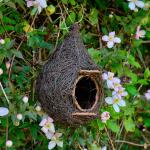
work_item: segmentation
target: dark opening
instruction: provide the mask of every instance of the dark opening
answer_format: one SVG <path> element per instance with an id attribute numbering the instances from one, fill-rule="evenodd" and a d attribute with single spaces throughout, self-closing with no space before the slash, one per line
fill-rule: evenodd
<path id="1" fill-rule="evenodd" d="M 82 77 L 78 82 L 76 85 L 75 94 L 76 99 L 78 103 L 82 109 L 90 109 L 94 104 L 96 100 L 96 95 L 97 91 L 96 86 L 93 80 L 89 77 Z"/>

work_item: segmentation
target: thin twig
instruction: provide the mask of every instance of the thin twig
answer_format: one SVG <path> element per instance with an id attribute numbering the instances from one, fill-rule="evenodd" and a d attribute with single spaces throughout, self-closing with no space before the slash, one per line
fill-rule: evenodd
<path id="1" fill-rule="evenodd" d="M 141 134 L 143 138 L 146 142 L 146 143 L 150 144 L 150 142 L 145 136 L 142 132 Z"/>
<path id="2" fill-rule="evenodd" d="M 69 32 L 68 28 L 65 22 L 65 17 L 64 17 L 62 9 L 59 3 L 58 2 L 59 9 L 60 7 L 61 14 L 65 27 L 66 28 L 60 28 L 62 29 L 66 29 L 67 31 L 68 32 Z"/>
<path id="3" fill-rule="evenodd" d="M 3 93 L 9 105 L 10 102 L 8 98 L 4 89 L 0 81 L 0 86 Z"/>
<path id="4" fill-rule="evenodd" d="M 146 41 L 142 41 L 143 45 L 144 44 L 150 43 L 150 40 Z"/>
<path id="5" fill-rule="evenodd" d="M 60 30 L 59 28 L 57 35 L 56 41 L 54 49 L 55 51 L 57 47 L 60 34 Z"/>
<path id="6" fill-rule="evenodd" d="M 146 144 L 139 144 L 127 141 L 119 140 L 114 141 L 116 142 L 129 144 L 134 146 L 145 147 L 150 147 L 150 144 L 144 143 Z"/>
<path id="7" fill-rule="evenodd" d="M 5 30 L 5 26 L 2 19 L 0 18 L 1 23 L 4 30 L 7 36 L 8 38 L 9 36 L 9 35 L 6 29 Z"/>
<path id="8" fill-rule="evenodd" d="M 110 136 L 106 127 L 107 126 L 104 127 L 108 137 L 111 145 L 112 146 L 112 150 L 115 150 L 115 148 Z"/>
<path id="9" fill-rule="evenodd" d="M 102 43 L 101 37 L 99 35 L 99 46 L 101 50 L 103 46 Z M 97 28 L 99 34 L 100 32 L 100 27 L 98 23 Z"/>
<path id="10" fill-rule="evenodd" d="M 73 21 L 68 12 L 64 4 L 62 3 L 63 6 L 65 11 L 69 18 L 71 22 L 72 24 L 73 22 Z"/>
<path id="11" fill-rule="evenodd" d="M 8 116 L 7 118 L 6 122 L 7 120 L 6 129 L 6 142 L 8 139 L 8 125 L 9 127 L 8 122 Z M 6 145 L 6 150 L 7 150 L 7 146 Z"/>
<path id="12" fill-rule="evenodd" d="M 84 16 L 84 9 L 82 4 L 81 3 L 82 12 L 83 10 L 82 15 L 80 19 L 77 23 L 79 23 L 83 20 Z"/>
<path id="13" fill-rule="evenodd" d="M 79 143 L 78 145 L 79 149 L 82 150 L 83 150 L 81 146 L 80 145 Z"/>
<path id="14" fill-rule="evenodd" d="M 115 139 L 117 139 L 118 136 L 118 140 L 119 139 L 124 127 L 123 122 L 123 120 L 120 124 L 120 130 L 116 135 Z M 116 149 L 118 150 L 118 147 L 117 149 L 118 145 L 116 143 Z"/>

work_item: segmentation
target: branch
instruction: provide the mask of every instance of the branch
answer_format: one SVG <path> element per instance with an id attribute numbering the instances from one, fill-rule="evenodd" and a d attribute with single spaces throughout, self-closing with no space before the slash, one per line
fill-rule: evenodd
<path id="1" fill-rule="evenodd" d="M 127 141 L 121 140 L 117 140 L 114 142 L 123 143 L 130 144 L 131 145 L 141 147 L 147 148 L 150 147 L 150 144 L 145 143 L 143 144 L 139 144 Z"/>

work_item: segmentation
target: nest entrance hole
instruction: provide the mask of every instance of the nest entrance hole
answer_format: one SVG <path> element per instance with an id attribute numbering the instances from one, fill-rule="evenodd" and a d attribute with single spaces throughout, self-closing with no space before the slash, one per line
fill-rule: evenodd
<path id="1" fill-rule="evenodd" d="M 96 81 L 92 78 L 89 76 L 80 76 L 77 81 L 76 84 L 74 93 L 76 104 L 79 109 L 83 111 L 86 110 L 92 109 L 96 104 L 98 100 L 98 96 L 99 94 L 98 89 L 98 85 Z"/>

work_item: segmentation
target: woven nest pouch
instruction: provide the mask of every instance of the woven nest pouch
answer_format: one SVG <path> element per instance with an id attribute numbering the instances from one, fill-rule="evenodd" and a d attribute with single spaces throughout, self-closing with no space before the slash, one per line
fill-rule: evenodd
<path id="1" fill-rule="evenodd" d="M 98 117 L 100 105 L 102 104 L 103 94 L 102 85 L 101 72 L 99 68 L 92 60 L 88 54 L 82 41 L 78 29 L 78 25 L 76 24 L 71 27 L 71 29 L 69 33 L 64 40 L 64 41 L 50 56 L 47 62 L 43 67 L 37 79 L 36 84 L 36 95 L 41 104 L 44 111 L 49 115 L 54 118 L 55 121 L 65 124 L 74 126 L 78 125 L 83 124 Z"/>

